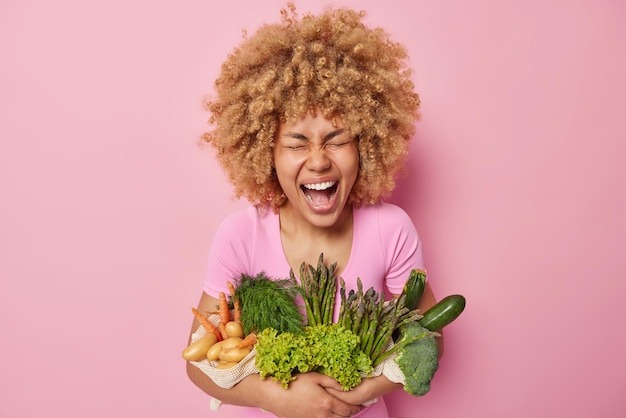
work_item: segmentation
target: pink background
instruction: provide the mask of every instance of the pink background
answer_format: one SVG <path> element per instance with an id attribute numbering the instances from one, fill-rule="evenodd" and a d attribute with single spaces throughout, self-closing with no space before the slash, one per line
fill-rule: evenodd
<path id="1" fill-rule="evenodd" d="M 211 154 L 196 147 L 207 116 L 199 106 L 227 52 L 238 42 L 243 28 L 252 30 L 262 21 L 276 21 L 283 1 L 156 1 L 2 0 L 0 4 L 0 350 L 1 418 L 57 416 L 68 418 L 237 416 L 229 412 L 209 413 L 208 400 L 186 379 L 181 353 L 200 291 L 206 257 L 215 227 L 225 215 L 247 203 L 231 199 L 231 189 Z M 389 397 L 394 416 L 428 418 L 625 417 L 626 343 L 623 330 L 626 259 L 624 255 L 626 152 L 626 3 L 606 0 L 507 1 L 492 0 L 408 1 L 337 1 L 369 11 L 368 22 L 383 26 L 408 47 L 424 111 L 412 149 L 410 173 L 392 198 L 412 215 L 424 241 L 430 280 L 438 297 L 461 292 L 469 300 L 465 313 L 446 330 L 446 352 L 430 393 L 418 400 L 399 392 Z M 319 11 L 318 1 L 298 1 L 300 11 Z"/>

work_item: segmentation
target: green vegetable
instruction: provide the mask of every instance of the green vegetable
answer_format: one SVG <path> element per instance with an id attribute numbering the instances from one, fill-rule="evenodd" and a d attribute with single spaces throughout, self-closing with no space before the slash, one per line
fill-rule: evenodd
<path id="1" fill-rule="evenodd" d="M 341 303 L 337 323 L 360 338 L 360 350 L 366 354 L 376 367 L 387 355 L 385 351 L 393 339 L 394 332 L 397 333 L 398 327 L 407 322 L 418 320 L 423 316 L 417 310 L 406 306 L 406 299 L 412 305 L 416 305 L 423 292 L 425 284 L 425 273 L 417 269 L 411 272 L 405 292 L 397 299 L 386 300 L 384 291 L 378 292 L 372 287 L 364 292 L 362 281 L 357 277 L 357 289 L 348 291 L 344 280 L 339 277 Z M 309 326 L 332 324 L 333 319 L 337 288 L 337 280 L 335 276 L 336 262 L 326 267 L 323 254 L 320 254 L 316 268 L 303 262 L 300 268 L 300 291 L 304 301 Z M 291 269 L 290 280 L 297 281 Z"/>
<path id="2" fill-rule="evenodd" d="M 278 279 L 272 280 L 263 273 L 259 273 L 256 277 L 243 274 L 235 282 L 235 294 L 230 296 L 240 300 L 241 320 L 243 330 L 246 335 L 255 330 L 263 330 L 267 328 L 274 328 L 278 333 L 284 332 L 303 333 L 303 316 L 295 301 L 298 291 L 297 283 L 288 279 Z"/>
<path id="3" fill-rule="evenodd" d="M 334 263 L 327 267 L 324 262 L 324 258 L 323 253 L 319 256 L 317 268 L 302 262 L 300 269 L 300 289 L 305 305 L 307 316 L 307 325 L 312 326 L 323 324 L 331 324 L 333 320 L 334 309 L 337 289 L 337 283 L 335 275 L 335 270 L 338 263 Z M 290 270 L 290 279 L 297 282 L 293 270 Z"/>
<path id="4" fill-rule="evenodd" d="M 401 295 L 400 299 L 393 299 L 386 301 L 384 292 L 377 293 L 372 286 L 364 293 L 361 280 L 357 278 L 357 290 L 346 291 L 344 279 L 340 279 L 340 292 L 341 302 L 338 323 L 350 330 L 361 338 L 361 348 L 370 358 L 374 366 L 378 365 L 389 355 L 386 351 L 399 327 L 408 322 L 419 320 L 423 316 L 416 310 L 411 310 L 405 306 L 406 295 Z"/>
<path id="5" fill-rule="evenodd" d="M 420 396 L 430 391 L 430 383 L 438 367 L 438 347 L 434 337 L 441 335 L 436 332 L 459 316 L 465 305 L 465 299 L 460 295 L 452 295 L 444 299 L 428 310 L 426 322 L 417 307 L 425 289 L 426 272 L 416 269 L 412 270 L 399 298 L 386 300 L 384 292 L 378 293 L 373 287 L 364 292 L 361 280 L 357 277 L 357 289 L 347 290 L 344 279 L 339 278 L 339 293 L 341 300 L 337 324 L 332 324 L 337 286 L 337 280 L 334 275 L 336 264 L 326 267 L 321 254 L 316 268 L 302 264 L 300 271 L 300 291 L 304 299 L 308 321 L 304 337 L 283 334 L 277 335 L 271 330 L 262 331 L 257 344 L 257 367 L 261 372 L 261 377 L 271 376 L 287 387 L 295 374 L 310 371 L 319 371 L 337 379 L 346 390 L 358 385 L 361 378 L 386 359 L 395 354 L 395 360 L 406 377 L 405 391 L 415 396 Z M 296 281 L 294 274 L 290 271 L 291 280 Z M 326 363 L 321 362 L 320 358 L 326 359 Z M 388 348 L 395 339 L 393 347 Z"/>
<path id="6" fill-rule="evenodd" d="M 452 322 L 463 312 L 466 302 L 465 298 L 461 295 L 449 295 L 441 300 L 425 312 L 423 318 L 420 319 L 420 324 L 429 330 L 434 331 L 438 331 Z"/>
<path id="7" fill-rule="evenodd" d="M 426 272 L 418 269 L 413 269 L 410 273 L 409 277 L 406 282 L 403 289 L 402 294 L 406 296 L 405 299 L 405 305 L 408 309 L 412 310 L 417 308 L 424 291 L 426 282 Z"/>
<path id="8" fill-rule="evenodd" d="M 405 377 L 404 391 L 414 396 L 422 396 L 430 390 L 430 384 L 433 377 L 439 366 L 438 357 L 438 345 L 433 335 L 428 335 L 428 330 L 421 325 L 417 320 L 403 325 L 400 329 L 400 335 L 399 339 L 396 343 L 401 345 L 408 341 L 412 341 L 403 346 L 397 353 L 395 360 Z"/>
<path id="9" fill-rule="evenodd" d="M 360 349 L 360 338 L 338 324 L 324 324 L 326 325 L 306 326 L 303 334 L 297 334 L 286 332 L 280 334 L 274 329 L 265 329 L 257 335 L 255 363 L 260 372 L 260 378 L 271 377 L 282 384 L 285 389 L 298 373 L 303 373 L 313 371 L 319 372 L 336 379 L 342 386 L 344 390 L 352 389 L 360 383 L 362 378 L 373 370 L 371 360 Z"/>

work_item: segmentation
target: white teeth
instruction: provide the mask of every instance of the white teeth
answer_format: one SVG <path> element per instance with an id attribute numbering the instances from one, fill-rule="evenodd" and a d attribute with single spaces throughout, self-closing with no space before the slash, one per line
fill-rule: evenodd
<path id="1" fill-rule="evenodd" d="M 327 181 L 327 182 L 311 184 L 305 184 L 304 187 L 308 189 L 317 190 L 325 190 L 332 187 L 337 182 L 331 181 Z"/>

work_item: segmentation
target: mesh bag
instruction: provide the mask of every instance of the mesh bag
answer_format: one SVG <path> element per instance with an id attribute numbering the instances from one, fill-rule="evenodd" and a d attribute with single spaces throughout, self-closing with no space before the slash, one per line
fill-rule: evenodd
<path id="1" fill-rule="evenodd" d="M 373 377 L 383 375 L 389 380 L 394 383 L 401 383 L 403 386 L 405 383 L 405 377 L 403 373 L 395 361 L 396 353 L 390 355 L 378 365 L 374 369 L 368 376 Z M 363 403 L 363 406 L 368 406 L 376 402 L 379 399 L 375 398 L 370 400 Z M 391 342 L 385 351 L 387 351 L 393 347 L 393 342 Z"/>
<path id="2" fill-rule="evenodd" d="M 218 362 L 205 359 L 201 361 L 191 361 L 192 364 L 197 367 L 207 375 L 219 386 L 226 389 L 229 389 L 249 375 L 261 373 L 255 364 L 256 350 L 253 348 L 251 352 L 234 367 L 227 369 L 217 369 Z M 405 379 L 404 375 L 395 361 L 396 354 L 392 354 L 387 358 L 373 370 L 369 376 L 376 376 L 383 375 L 388 378 L 391 382 L 405 384 Z M 192 343 L 200 339 L 206 334 L 206 330 L 201 325 L 193 334 L 191 340 Z M 219 315 L 215 314 L 211 314 L 208 318 L 212 325 L 219 326 Z M 387 350 L 394 346 L 392 341 Z M 375 399 L 369 402 L 374 403 Z"/>
<path id="3" fill-rule="evenodd" d="M 255 365 L 255 361 L 256 351 L 253 349 L 248 355 L 234 366 L 228 369 L 217 369 L 218 362 L 205 359 L 201 361 L 191 361 L 192 364 L 197 367 L 207 375 L 219 386 L 225 389 L 229 389 L 249 375 L 254 374 L 258 374 L 259 372 Z M 193 334 L 191 340 L 192 343 L 200 339 L 206 334 L 206 330 L 201 325 Z M 212 325 L 219 326 L 219 315 L 215 314 L 211 314 L 208 318 Z"/>
<path id="4" fill-rule="evenodd" d="M 405 377 L 403 373 L 395 361 L 396 353 L 390 355 L 378 365 L 374 369 L 368 376 L 372 377 L 381 375 L 385 376 L 389 380 L 394 383 L 398 383 L 405 384 Z M 385 351 L 389 351 L 394 345 L 393 341 L 390 342 Z"/>
<path id="5" fill-rule="evenodd" d="M 405 383 L 405 377 L 398 365 L 395 361 L 396 354 L 392 354 L 387 358 L 377 367 L 375 371 L 381 369 L 380 373 L 393 383 L 401 383 L 403 386 Z"/>

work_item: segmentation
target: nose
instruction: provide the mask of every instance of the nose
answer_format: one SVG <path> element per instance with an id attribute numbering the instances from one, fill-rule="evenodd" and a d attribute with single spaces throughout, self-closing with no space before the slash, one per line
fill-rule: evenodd
<path id="1" fill-rule="evenodd" d="M 306 166 L 309 170 L 317 172 L 323 171 L 327 169 L 331 166 L 331 161 L 327 153 L 326 149 L 322 146 L 314 146 L 309 148 L 307 159 Z"/>

